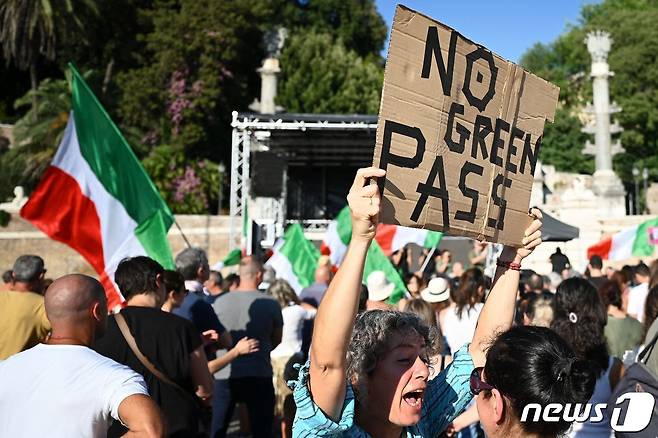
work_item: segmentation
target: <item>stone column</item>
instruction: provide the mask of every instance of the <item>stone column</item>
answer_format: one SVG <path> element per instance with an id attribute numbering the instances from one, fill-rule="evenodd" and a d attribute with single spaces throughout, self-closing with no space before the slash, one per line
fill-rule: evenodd
<path id="1" fill-rule="evenodd" d="M 613 170 L 612 157 L 616 154 L 624 151 L 618 139 L 613 145 L 610 134 L 620 133 L 622 129 L 617 122 L 611 125 L 610 120 L 610 115 L 621 110 L 616 104 L 610 104 L 608 79 L 615 74 L 609 68 L 607 60 L 612 41 L 607 32 L 597 31 L 588 34 L 585 41 L 592 58 L 591 75 L 593 82 L 593 104 L 587 105 L 585 112 L 593 115 L 595 119 L 582 129 L 585 133 L 594 134 L 595 143 L 593 144 L 587 141 L 583 153 L 595 155 L 596 170 L 594 174 L 593 192 L 599 197 L 604 198 L 600 204 L 601 213 L 610 216 L 623 216 L 625 212 L 623 185 Z"/>
<path id="2" fill-rule="evenodd" d="M 280 73 L 279 60 L 275 58 L 267 58 L 263 63 L 262 67 L 257 70 L 261 76 L 260 112 L 264 114 L 274 114 L 276 111 L 275 100 L 277 92 L 277 75 Z"/>

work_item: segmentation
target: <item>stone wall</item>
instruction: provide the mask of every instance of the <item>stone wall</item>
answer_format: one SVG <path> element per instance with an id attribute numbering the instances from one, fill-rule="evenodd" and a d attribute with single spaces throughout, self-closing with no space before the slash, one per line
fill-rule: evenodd
<path id="1" fill-rule="evenodd" d="M 0 268 L 2 272 L 11 268 L 16 257 L 22 254 L 37 254 L 43 257 L 48 271 L 47 277 L 55 278 L 67 273 L 76 272 L 94 274 L 93 269 L 78 253 L 61 243 L 50 239 L 28 222 L 19 217 L 17 213 L 13 213 L 11 220 L 7 227 L 0 229 Z M 228 252 L 230 216 L 177 215 L 176 219 L 191 244 L 206 249 L 211 264 L 223 259 Z M 185 248 L 185 243 L 179 231 L 174 224 L 169 232 L 168 237 L 174 255 Z"/>

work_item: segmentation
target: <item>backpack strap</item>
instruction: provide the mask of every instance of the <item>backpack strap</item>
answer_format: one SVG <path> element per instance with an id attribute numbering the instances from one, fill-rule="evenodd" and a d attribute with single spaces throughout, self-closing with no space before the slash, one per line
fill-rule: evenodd
<path id="1" fill-rule="evenodd" d="M 658 331 L 657 329 L 656 333 L 651 341 L 649 342 L 638 356 L 638 362 L 641 362 L 645 364 L 648 360 L 654 348 L 656 343 L 658 340 Z M 645 359 L 646 356 L 646 361 Z"/>
<path id="2" fill-rule="evenodd" d="M 135 339 L 131 333 L 124 317 L 121 313 L 116 313 L 115 317 L 118 327 L 127 343 L 130 348 L 140 362 L 159 380 L 181 391 L 186 392 L 186 391 L 156 368 L 145 355 L 143 355 L 136 343 Z"/>

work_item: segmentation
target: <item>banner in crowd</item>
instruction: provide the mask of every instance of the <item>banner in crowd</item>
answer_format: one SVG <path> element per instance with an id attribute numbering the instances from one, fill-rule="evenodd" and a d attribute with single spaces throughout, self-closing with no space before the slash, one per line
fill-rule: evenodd
<path id="1" fill-rule="evenodd" d="M 398 5 L 393 23 L 386 66 L 374 155 L 374 165 L 387 170 L 387 176 L 379 181 L 382 197 L 380 220 L 384 223 L 427 229 L 518 246 L 531 219 L 528 210 L 533 177 L 540 148 L 545 120 L 553 121 L 560 89 L 464 37 L 452 29 L 404 6 Z"/>
<path id="2" fill-rule="evenodd" d="M 654 218 L 638 225 L 624 230 L 606 238 L 587 249 L 587 258 L 597 255 L 604 259 L 615 261 L 624 260 L 633 257 L 653 257 L 656 246 L 653 240 L 652 229 L 658 227 L 658 218 Z"/>
<path id="3" fill-rule="evenodd" d="M 122 135 L 76 69 L 72 65 L 72 111 L 61 143 L 50 165 L 20 214 L 51 238 L 66 244 L 81 254 L 97 272 L 106 291 L 109 309 L 121 304 L 123 298 L 113 281 L 113 276 L 119 261 L 128 256 L 147 255 L 171 270 L 175 267 L 166 233 L 173 222 L 173 215 Z"/>

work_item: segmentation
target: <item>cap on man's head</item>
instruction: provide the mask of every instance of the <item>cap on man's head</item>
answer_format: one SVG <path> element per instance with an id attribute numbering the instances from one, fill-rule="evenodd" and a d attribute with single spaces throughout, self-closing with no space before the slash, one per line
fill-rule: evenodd
<path id="1" fill-rule="evenodd" d="M 20 255 L 15 262 L 12 271 L 14 280 L 21 282 L 29 282 L 37 280 L 41 274 L 45 272 L 43 259 L 39 256 L 35 255 Z"/>

